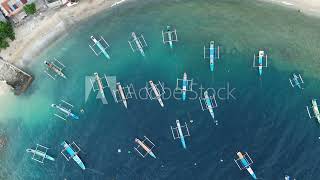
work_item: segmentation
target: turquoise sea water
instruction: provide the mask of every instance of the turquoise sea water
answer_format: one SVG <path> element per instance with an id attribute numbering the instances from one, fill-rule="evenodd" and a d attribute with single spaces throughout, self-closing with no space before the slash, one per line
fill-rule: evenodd
<path id="1" fill-rule="evenodd" d="M 221 180 L 250 179 L 248 172 L 240 172 L 233 160 L 237 151 L 248 152 L 255 163 L 251 166 L 258 176 L 264 179 L 284 179 L 285 174 L 301 179 L 314 180 L 320 176 L 317 156 L 320 149 L 319 124 L 313 119 L 309 120 L 305 107 L 310 104 L 311 98 L 319 96 L 318 90 L 320 83 L 316 75 L 319 71 L 319 24 L 318 19 L 307 17 L 296 11 L 254 1 L 220 0 L 211 1 L 201 0 L 197 1 L 178 0 L 174 1 L 132 1 L 93 17 L 72 28 L 68 35 L 38 57 L 38 61 L 31 65 L 30 70 L 35 75 L 35 80 L 27 93 L 19 97 L 1 97 L 0 112 L 1 131 L 8 136 L 8 147 L 1 153 L 0 170 L 0 179 L 71 179 L 136 180 L 153 179 L 179 180 L 184 179 L 197 180 L 214 179 Z M 105 90 L 109 104 L 103 105 L 93 92 L 85 102 L 85 78 L 95 72 L 115 77 L 124 85 L 132 83 L 137 91 L 150 80 L 165 82 L 166 88 L 175 89 L 176 78 L 181 78 L 184 72 L 197 83 L 195 89 L 201 87 L 218 89 L 230 87 L 233 91 L 234 97 L 227 100 L 218 99 L 218 107 L 214 110 L 218 126 L 214 122 L 207 111 L 203 112 L 198 100 L 179 101 L 172 98 L 164 101 L 165 107 L 161 108 L 156 100 L 128 99 L 128 110 L 120 104 L 115 103 L 109 90 Z M 75 104 L 74 111 L 80 115 L 80 121 L 64 121 L 52 117 L 51 103 L 58 103 L 59 98 Z M 54 57 L 58 58 L 67 66 L 65 70 L 68 80 L 52 80 L 43 74 L 42 60 Z M 81 148 L 80 156 L 89 169 L 83 172 L 73 161 L 67 162 L 60 153 L 62 149 L 60 143 L 64 140 L 70 142 L 75 141 Z M 154 152 L 159 159 L 142 158 L 133 150 L 135 137 L 142 138 L 146 134 L 156 145 Z M 212 39 L 221 46 L 221 58 L 216 64 L 215 72 L 210 72 L 208 61 L 203 60 L 203 46 L 208 44 Z M 111 60 L 106 60 L 103 56 L 96 57 L 89 48 L 90 35 L 103 36 L 109 43 Z M 48 153 L 56 158 L 55 162 L 47 161 L 42 165 L 31 160 L 31 155 L 25 152 L 25 148 L 34 148 L 37 143 L 50 147 Z M 176 119 L 188 123 L 191 136 L 186 138 L 187 150 L 183 149 L 179 141 L 172 138 L 170 127 L 174 125 Z M 145 58 L 131 51 L 128 42 L 131 31 L 143 34 L 148 45 Z M 253 55 L 260 48 L 264 48 L 269 56 L 269 67 L 263 71 L 263 78 L 259 79 L 257 70 L 251 67 Z M 161 30 L 169 24 L 177 29 L 179 42 L 172 49 L 162 44 Z M 299 72 L 304 76 L 305 87 L 303 91 L 291 88 L 288 79 L 293 72 Z M 79 112 L 83 107 L 85 114 Z"/>

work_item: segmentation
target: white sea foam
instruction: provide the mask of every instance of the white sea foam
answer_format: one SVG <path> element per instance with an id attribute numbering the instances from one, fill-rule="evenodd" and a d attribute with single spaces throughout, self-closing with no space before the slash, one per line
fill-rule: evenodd
<path id="1" fill-rule="evenodd" d="M 285 5 L 292 6 L 295 4 L 287 2 L 285 1 L 280 2 Z"/>
<path id="2" fill-rule="evenodd" d="M 115 3 L 110 6 L 112 7 L 118 5 L 126 1 L 127 0 L 121 0 L 117 2 L 115 2 Z"/>

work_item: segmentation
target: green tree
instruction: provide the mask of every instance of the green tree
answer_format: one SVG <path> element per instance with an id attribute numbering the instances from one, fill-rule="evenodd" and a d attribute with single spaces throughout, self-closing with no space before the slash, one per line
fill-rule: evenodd
<path id="1" fill-rule="evenodd" d="M 7 22 L 0 22 L 0 49 L 9 47 L 8 38 L 12 40 L 16 39 L 15 38 L 15 34 L 12 26 L 11 23 Z"/>
<path id="2" fill-rule="evenodd" d="M 27 15 L 32 15 L 36 13 L 36 7 L 35 3 L 30 3 L 32 4 L 28 4 L 23 7 L 23 8 Z"/>

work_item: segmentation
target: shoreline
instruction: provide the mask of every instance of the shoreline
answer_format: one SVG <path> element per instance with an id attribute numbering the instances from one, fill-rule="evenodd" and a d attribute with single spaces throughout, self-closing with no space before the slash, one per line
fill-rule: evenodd
<path id="1" fill-rule="evenodd" d="M 128 0 L 88 0 L 86 1 L 80 1 L 77 5 L 70 7 L 64 6 L 57 9 L 49 9 L 36 15 L 32 17 L 22 24 L 14 28 L 16 36 L 15 40 L 9 43 L 11 45 L 7 48 L 0 51 L 1 55 L 4 59 L 13 64 L 21 68 L 24 68 L 30 64 L 34 58 L 44 51 L 53 44 L 61 38 L 68 34 L 71 27 L 77 23 L 103 11 L 118 5 Z"/>
<path id="2" fill-rule="evenodd" d="M 318 0 L 260 0 L 258 1 L 275 4 L 284 7 L 291 9 L 297 10 L 305 15 L 309 16 L 316 17 L 320 18 L 320 1 Z"/>
<path id="3" fill-rule="evenodd" d="M 33 63 L 35 58 L 59 40 L 69 34 L 69 30 L 77 23 L 103 11 L 112 8 L 121 4 L 128 0 L 88 0 L 84 1 L 80 1 L 77 5 L 71 7 L 63 6 L 56 9 L 48 9 L 42 12 L 38 12 L 36 15 L 32 16 L 20 25 L 14 27 L 15 35 L 15 40 L 10 42 L 9 43 L 9 47 L 0 51 L 1 57 L 10 63 L 22 69 L 28 69 L 29 64 Z M 12 93 L 9 85 L 2 84 L 0 87 L 0 96 Z"/>

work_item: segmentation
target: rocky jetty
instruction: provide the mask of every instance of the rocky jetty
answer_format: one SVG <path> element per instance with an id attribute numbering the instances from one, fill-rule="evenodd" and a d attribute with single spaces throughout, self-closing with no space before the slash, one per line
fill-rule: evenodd
<path id="1" fill-rule="evenodd" d="M 28 88 L 31 83 L 33 79 L 32 76 L 20 69 L 4 60 L 0 58 L 0 81 L 4 82 L 11 87 L 16 95 L 20 95 L 22 93 Z"/>

